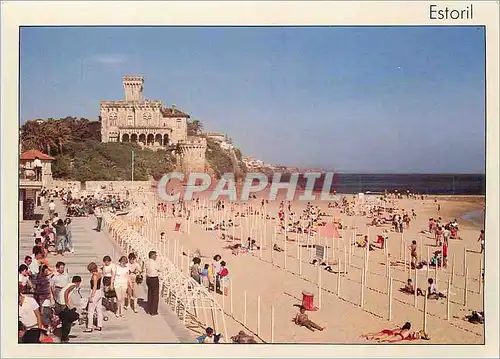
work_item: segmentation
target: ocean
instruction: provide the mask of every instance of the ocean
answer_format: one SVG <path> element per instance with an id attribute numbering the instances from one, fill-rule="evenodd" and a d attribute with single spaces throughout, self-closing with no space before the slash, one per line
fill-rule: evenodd
<path id="1" fill-rule="evenodd" d="M 355 174 L 339 173 L 334 175 L 330 191 L 345 194 L 350 194 L 371 192 L 382 193 L 386 190 L 392 192 L 396 190 L 404 193 L 408 190 L 413 193 L 432 195 L 485 195 L 485 174 Z M 314 190 L 319 191 L 323 188 L 324 175 L 322 177 L 316 180 Z M 282 174 L 281 182 L 289 182 L 290 174 Z M 306 180 L 301 174 L 298 183 L 301 186 L 305 186 Z M 268 180 L 272 181 L 272 177 Z"/>

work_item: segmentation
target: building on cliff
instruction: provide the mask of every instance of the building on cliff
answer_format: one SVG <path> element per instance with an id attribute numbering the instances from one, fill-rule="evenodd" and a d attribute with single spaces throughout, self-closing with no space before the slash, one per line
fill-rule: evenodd
<path id="1" fill-rule="evenodd" d="M 144 148 L 157 149 L 177 150 L 179 164 L 186 171 L 205 170 L 205 154 L 207 146 L 205 139 L 200 137 L 187 137 L 187 122 L 190 116 L 172 106 L 171 108 L 165 107 L 161 101 L 145 99 L 143 95 L 144 85 L 144 76 L 123 76 L 123 83 L 125 100 L 104 101 L 100 102 L 101 132 L 102 142 L 136 142 Z"/>

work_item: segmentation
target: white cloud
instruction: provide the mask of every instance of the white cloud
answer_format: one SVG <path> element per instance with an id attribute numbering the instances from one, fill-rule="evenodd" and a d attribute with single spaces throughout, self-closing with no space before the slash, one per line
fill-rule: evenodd
<path id="1" fill-rule="evenodd" d="M 97 54 L 90 57 L 90 60 L 97 63 L 104 64 L 111 64 L 111 65 L 123 63 L 128 61 L 128 57 L 126 55 L 120 54 Z"/>

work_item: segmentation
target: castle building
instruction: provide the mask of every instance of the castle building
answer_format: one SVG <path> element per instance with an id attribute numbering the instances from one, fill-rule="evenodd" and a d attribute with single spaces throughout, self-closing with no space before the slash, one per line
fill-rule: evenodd
<path id="1" fill-rule="evenodd" d="M 197 137 L 187 137 L 187 122 L 190 116 L 172 106 L 171 108 L 165 107 L 161 101 L 145 99 L 143 95 L 144 85 L 144 76 L 123 76 L 123 83 L 125 100 L 104 101 L 100 102 L 101 132 L 102 142 L 135 142 L 146 148 L 157 149 L 178 149 L 180 156 L 180 164 L 185 171 L 200 170 L 205 170 L 205 153 L 207 145 L 205 138 Z"/>

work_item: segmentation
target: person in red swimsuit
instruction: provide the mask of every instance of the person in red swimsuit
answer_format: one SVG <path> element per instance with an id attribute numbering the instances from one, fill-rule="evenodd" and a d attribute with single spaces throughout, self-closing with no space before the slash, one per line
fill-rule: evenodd
<path id="1" fill-rule="evenodd" d="M 395 342 L 403 340 L 407 340 L 416 339 L 417 334 L 410 331 L 411 327 L 411 322 L 406 322 L 402 327 L 389 330 L 383 330 L 377 333 L 371 333 L 361 336 L 369 340 L 374 340 L 378 342 Z"/>

